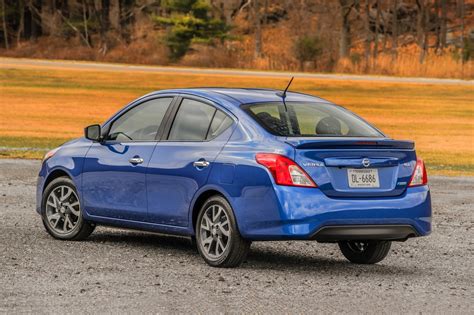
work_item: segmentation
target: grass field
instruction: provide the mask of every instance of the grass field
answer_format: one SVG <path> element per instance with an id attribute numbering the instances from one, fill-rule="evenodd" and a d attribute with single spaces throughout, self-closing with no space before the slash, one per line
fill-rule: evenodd
<path id="1" fill-rule="evenodd" d="M 169 88 L 206 86 L 281 88 L 286 85 L 287 79 L 254 77 L 237 77 L 222 75 L 128 72 L 98 72 L 90 70 L 65 70 L 21 67 L 17 68 L 3 67 L 0 72 L 0 157 L 27 158 L 41 158 L 48 148 L 52 148 L 72 138 L 82 135 L 83 127 L 89 124 L 103 121 L 134 98 L 154 90 Z M 346 107 L 367 119 L 393 138 L 415 140 L 419 155 L 425 159 L 430 174 L 459 175 L 474 176 L 474 86 L 455 86 L 322 80 L 314 79 L 295 79 L 291 89 L 320 96 Z"/>

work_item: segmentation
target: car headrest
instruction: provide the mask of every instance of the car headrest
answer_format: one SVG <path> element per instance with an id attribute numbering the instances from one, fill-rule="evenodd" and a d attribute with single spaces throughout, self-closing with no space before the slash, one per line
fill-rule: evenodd
<path id="1" fill-rule="evenodd" d="M 329 116 L 322 119 L 317 123 L 315 130 L 316 134 L 321 135 L 340 135 L 342 134 L 341 127 L 341 123 L 335 118 Z"/>

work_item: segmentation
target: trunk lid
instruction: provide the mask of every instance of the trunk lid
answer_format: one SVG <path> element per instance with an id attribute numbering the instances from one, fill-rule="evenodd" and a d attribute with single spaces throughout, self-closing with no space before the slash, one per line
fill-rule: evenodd
<path id="1" fill-rule="evenodd" d="M 356 197 L 395 196 L 401 195 L 406 189 L 416 163 L 416 155 L 413 141 L 399 141 L 387 139 L 347 138 L 285 138 L 285 142 L 289 144 L 295 148 L 295 161 L 311 176 L 323 193 L 331 197 Z"/>

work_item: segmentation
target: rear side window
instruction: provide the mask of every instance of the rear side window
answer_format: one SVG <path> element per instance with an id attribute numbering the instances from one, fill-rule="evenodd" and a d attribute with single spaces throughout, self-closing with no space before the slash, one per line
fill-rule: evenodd
<path id="1" fill-rule="evenodd" d="M 168 140 L 175 141 L 201 141 L 213 139 L 222 133 L 232 124 L 233 120 L 221 111 L 210 105 L 195 100 L 187 99 L 183 99 L 177 113 L 171 128 Z"/>
<path id="2" fill-rule="evenodd" d="M 264 103 L 243 105 L 243 109 L 255 119 L 264 128 L 274 135 L 290 137 L 383 137 L 384 135 L 355 115 L 340 107 L 331 104 L 287 102 L 287 111 L 282 102 L 277 103 Z"/>
<path id="3" fill-rule="evenodd" d="M 118 118 L 113 122 L 107 137 L 107 140 L 118 141 L 146 141 L 155 140 L 160 126 L 167 110 L 173 98 L 159 98 L 157 99 L 149 100 L 134 107 Z"/>
<path id="4" fill-rule="evenodd" d="M 215 138 L 219 135 L 221 134 L 228 128 L 232 125 L 233 121 L 231 118 L 221 111 L 217 110 L 215 114 L 208 133 L 206 139 L 210 140 L 211 139 Z"/>

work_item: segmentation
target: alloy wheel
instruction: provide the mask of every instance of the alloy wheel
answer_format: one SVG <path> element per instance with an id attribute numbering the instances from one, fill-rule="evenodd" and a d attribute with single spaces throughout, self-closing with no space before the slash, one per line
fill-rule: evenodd
<path id="1" fill-rule="evenodd" d="M 74 190 L 70 186 L 62 185 L 53 189 L 47 197 L 46 206 L 46 217 L 49 225 L 57 234 L 68 234 L 76 227 L 80 219 L 80 206 L 78 198 Z"/>
<path id="2" fill-rule="evenodd" d="M 228 216 L 225 210 L 219 205 L 212 205 L 204 211 L 200 224 L 200 241 L 205 255 L 214 260 L 220 258 L 229 246 L 230 242 L 230 225 Z"/>
<path id="3" fill-rule="evenodd" d="M 363 252 L 367 249 L 368 245 L 368 243 L 366 242 L 354 241 L 350 241 L 352 242 L 348 242 L 348 244 L 349 248 L 355 252 Z"/>

